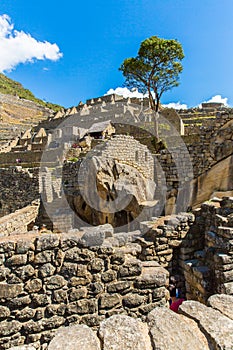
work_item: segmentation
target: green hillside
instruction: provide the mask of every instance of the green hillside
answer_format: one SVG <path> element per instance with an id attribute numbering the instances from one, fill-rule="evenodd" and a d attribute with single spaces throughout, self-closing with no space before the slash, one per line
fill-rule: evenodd
<path id="1" fill-rule="evenodd" d="M 24 88 L 20 83 L 13 80 L 4 75 L 4 74 L 0 73 L 0 93 L 13 95 L 16 96 L 16 95 L 20 97 L 21 98 L 33 101 L 36 103 L 54 110 L 55 111 L 59 111 L 62 107 L 56 104 L 45 102 L 42 100 L 35 97 L 30 90 Z"/>

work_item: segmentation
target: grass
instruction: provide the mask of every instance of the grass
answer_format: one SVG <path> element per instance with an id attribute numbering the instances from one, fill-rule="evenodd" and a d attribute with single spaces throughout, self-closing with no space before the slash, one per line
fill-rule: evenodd
<path id="1" fill-rule="evenodd" d="M 21 98 L 29 100 L 34 102 L 40 105 L 51 109 L 55 111 L 59 111 L 62 107 L 59 105 L 43 101 L 43 100 L 36 98 L 30 90 L 24 88 L 20 83 L 13 80 L 4 75 L 4 74 L 0 73 L 0 93 L 5 94 L 13 95 L 14 96 L 18 96 Z"/>

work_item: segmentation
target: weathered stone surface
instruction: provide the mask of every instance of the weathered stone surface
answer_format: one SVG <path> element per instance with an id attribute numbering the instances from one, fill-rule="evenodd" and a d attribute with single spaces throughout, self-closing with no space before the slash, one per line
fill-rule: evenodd
<path id="1" fill-rule="evenodd" d="M 100 342 L 95 334 L 90 328 L 85 325 L 76 325 L 68 327 L 64 327 L 60 329 L 55 333 L 55 337 L 52 340 L 49 345 L 48 350 L 75 350 L 79 349 L 92 350 L 100 350 Z"/>
<path id="2" fill-rule="evenodd" d="M 101 278 L 104 283 L 107 283 L 112 281 L 117 278 L 117 272 L 112 270 L 108 270 L 106 271 L 101 274 Z"/>
<path id="3" fill-rule="evenodd" d="M 33 294 L 32 299 L 33 303 L 36 307 L 41 306 L 45 306 L 49 304 L 50 302 L 50 298 L 45 294 Z"/>
<path id="4" fill-rule="evenodd" d="M 54 290 L 53 293 L 53 300 L 57 303 L 67 302 L 68 298 L 67 291 L 62 289 L 58 289 L 60 290 Z"/>
<path id="5" fill-rule="evenodd" d="M 21 329 L 22 325 L 21 323 L 17 321 L 12 320 L 10 321 L 4 321 L 0 322 L 0 337 L 3 337 L 8 336 L 12 334 L 16 333 Z"/>
<path id="6" fill-rule="evenodd" d="M 131 259 L 127 260 L 124 264 L 125 265 L 120 266 L 119 273 L 120 276 L 123 277 L 131 277 L 140 275 L 142 270 L 142 264 L 140 260 L 131 258 L 133 259 Z"/>
<path id="7" fill-rule="evenodd" d="M 22 293 L 23 289 L 23 284 L 14 284 L 0 283 L 0 298 L 3 298 L 10 299 L 15 297 Z"/>
<path id="8" fill-rule="evenodd" d="M 109 285 L 107 289 L 108 292 L 122 292 L 128 290 L 133 285 L 129 282 L 131 281 L 121 281 L 123 282 L 119 281 L 121 282 L 115 282 Z"/>
<path id="9" fill-rule="evenodd" d="M 7 264 L 11 266 L 20 265 L 25 265 L 27 261 L 27 255 L 25 254 L 19 254 L 15 255 L 7 259 Z"/>
<path id="10" fill-rule="evenodd" d="M 200 338 L 200 331 L 196 325 L 195 333 L 193 330 L 182 318 L 182 317 L 169 309 L 165 307 L 158 307 L 149 313 L 147 319 L 153 345 L 154 349 L 163 350 L 163 349 L 170 350 L 175 350 L 177 349 L 182 350 L 186 349 L 205 350 L 210 349 L 207 345 L 207 341 L 203 342 Z"/>
<path id="11" fill-rule="evenodd" d="M 34 263 L 39 264 L 43 264 L 51 262 L 54 256 L 54 252 L 52 251 L 44 251 L 37 253 L 34 258 Z"/>
<path id="12" fill-rule="evenodd" d="M 47 264 L 43 264 L 39 269 L 39 273 L 42 278 L 46 277 L 51 276 L 53 275 L 56 269 L 51 263 L 45 263 Z"/>
<path id="13" fill-rule="evenodd" d="M 10 317 L 10 311 L 8 307 L 4 306 L 0 306 L 0 319 L 3 319 L 8 317 L 9 315 Z"/>
<path id="14" fill-rule="evenodd" d="M 215 294 L 217 295 L 212 295 L 208 300 L 208 305 L 215 309 L 219 310 L 220 312 L 228 317 L 233 320 L 233 307 L 232 309 L 233 303 L 233 296 L 231 295 L 219 294 Z"/>
<path id="15" fill-rule="evenodd" d="M 163 286 L 167 284 L 168 274 L 167 270 L 160 266 L 159 267 L 155 266 L 143 266 L 142 272 L 141 276 L 140 276 L 136 279 L 135 286 L 139 288 L 146 288 L 155 287 L 155 286 L 159 287 Z"/>
<path id="16" fill-rule="evenodd" d="M 25 290 L 29 292 L 30 293 L 34 293 L 39 292 L 42 288 L 42 281 L 39 279 L 33 279 L 29 281 L 28 280 L 26 284 L 25 285 Z"/>
<path id="17" fill-rule="evenodd" d="M 145 302 L 146 300 L 146 296 L 135 294 L 137 293 L 129 293 L 131 294 L 127 294 L 123 299 L 123 305 L 129 308 L 134 308 L 139 306 Z"/>
<path id="18" fill-rule="evenodd" d="M 208 340 L 214 348 L 218 349 L 231 350 L 233 347 L 233 320 L 227 317 L 220 312 L 195 301 L 185 301 L 180 305 L 179 310 L 180 313 L 195 320 L 201 328 L 205 334 Z"/>
<path id="19" fill-rule="evenodd" d="M 54 248 L 58 246 L 59 244 L 59 237 L 58 237 L 55 235 L 43 235 L 43 236 L 38 238 L 36 242 L 36 250 L 38 251 L 49 250 Z"/>
<path id="20" fill-rule="evenodd" d="M 96 312 L 97 310 L 97 300 L 95 299 L 86 299 L 82 300 L 78 300 L 77 302 L 70 303 L 67 308 L 69 313 L 77 313 L 82 315 L 87 314 L 92 314 Z"/>
<path id="21" fill-rule="evenodd" d="M 35 271 L 35 270 L 31 265 L 27 265 L 25 266 L 21 266 L 18 268 L 17 269 L 16 274 L 19 278 L 23 280 L 23 281 L 28 279 L 34 275 Z"/>
<path id="22" fill-rule="evenodd" d="M 11 347 L 10 350 L 36 350 L 36 348 L 31 345 L 21 345 L 19 346 Z"/>
<path id="23" fill-rule="evenodd" d="M 91 247 L 100 246 L 103 244 L 105 237 L 105 233 L 97 230 L 95 231 L 87 231 L 85 232 L 80 240 L 80 244 L 85 247 Z"/>
<path id="24" fill-rule="evenodd" d="M 103 346 L 103 350 L 140 350 L 152 350 L 150 338 L 148 332 L 148 328 L 146 324 L 140 321 L 124 315 L 115 315 L 106 320 L 101 323 L 99 331 L 99 335 L 102 341 Z"/>
<path id="25" fill-rule="evenodd" d="M 67 283 L 65 279 L 64 278 L 64 277 L 57 275 L 55 275 L 53 276 L 49 278 L 48 278 L 46 286 L 48 290 L 49 289 L 52 290 L 61 288 L 62 287 Z"/>
<path id="26" fill-rule="evenodd" d="M 98 258 L 96 258 L 92 260 L 88 266 L 88 270 L 93 273 L 95 273 L 99 272 L 103 270 L 104 266 L 103 260 Z"/>
<path id="27" fill-rule="evenodd" d="M 11 299 L 9 302 L 10 306 L 18 309 L 19 308 L 23 306 L 29 305 L 31 302 L 31 297 L 28 295 L 24 296 Z"/>
<path id="28" fill-rule="evenodd" d="M 87 296 L 87 292 L 88 292 L 86 287 L 82 287 L 74 288 L 73 286 L 69 292 L 69 298 L 71 302 L 78 300 L 82 298 L 85 298 Z"/>
<path id="29" fill-rule="evenodd" d="M 34 244 L 29 240 L 23 240 L 21 239 L 17 241 L 16 248 L 16 253 L 18 254 L 22 254 L 26 253 L 30 250 L 34 250 L 35 248 Z"/>
<path id="30" fill-rule="evenodd" d="M 25 308 L 20 310 L 17 310 L 15 315 L 17 316 L 15 317 L 21 321 L 25 321 L 31 319 L 35 316 L 36 310 L 34 309 L 32 309 L 28 307 Z"/>
<path id="31" fill-rule="evenodd" d="M 117 294 L 109 295 L 111 294 L 102 294 L 99 300 L 99 304 L 101 309 L 108 309 L 112 308 L 121 304 L 121 299 L 119 295 Z"/>

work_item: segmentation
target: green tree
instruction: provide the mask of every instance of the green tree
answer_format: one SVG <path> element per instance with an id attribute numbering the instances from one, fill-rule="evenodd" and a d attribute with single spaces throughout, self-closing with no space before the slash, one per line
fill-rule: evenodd
<path id="1" fill-rule="evenodd" d="M 126 58 L 119 69 L 123 74 L 126 79 L 125 85 L 130 88 L 134 87 L 138 88 L 139 92 L 148 93 L 150 106 L 154 113 L 155 135 L 159 139 L 158 130 L 158 119 L 159 115 L 158 113 L 161 96 L 165 92 L 179 85 L 179 75 L 182 71 L 183 68 L 181 62 L 184 57 L 182 46 L 177 40 L 171 39 L 173 40 L 162 39 L 156 36 L 152 36 L 141 43 L 138 54 L 135 58 Z"/>

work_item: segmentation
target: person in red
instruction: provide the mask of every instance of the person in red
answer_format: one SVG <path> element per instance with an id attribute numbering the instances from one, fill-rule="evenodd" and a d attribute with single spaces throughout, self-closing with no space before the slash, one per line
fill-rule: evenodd
<path id="1" fill-rule="evenodd" d="M 170 298 L 171 296 L 170 303 L 170 309 L 175 312 L 178 312 L 179 307 L 185 299 L 184 298 L 180 298 L 179 296 L 179 292 L 177 288 L 173 288 L 170 292 Z"/>

